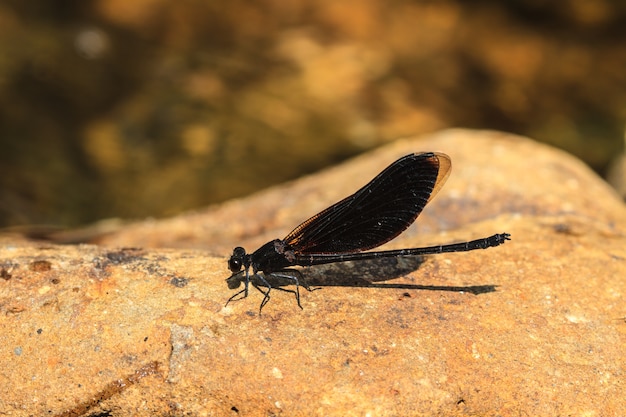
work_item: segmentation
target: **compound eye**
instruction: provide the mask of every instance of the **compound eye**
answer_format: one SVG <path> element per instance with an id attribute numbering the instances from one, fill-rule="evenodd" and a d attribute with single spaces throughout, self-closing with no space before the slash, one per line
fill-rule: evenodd
<path id="1" fill-rule="evenodd" d="M 241 270 L 242 266 L 242 260 L 233 256 L 232 256 L 228 262 L 229 269 L 233 272 L 238 272 Z"/>

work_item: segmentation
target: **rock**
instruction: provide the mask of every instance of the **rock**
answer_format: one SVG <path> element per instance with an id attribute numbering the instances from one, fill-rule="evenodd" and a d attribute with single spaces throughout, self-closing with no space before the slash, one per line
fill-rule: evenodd
<path id="1" fill-rule="evenodd" d="M 133 224 L 94 240 L 99 244 L 59 245 L 7 236 L 0 238 L 0 297 L 3 369 L 0 385 L 0 408 L 5 414 L 70 416 L 93 415 L 292 415 L 619 415 L 626 407 L 623 397 L 626 348 L 626 209 L 615 192 L 578 160 L 562 152 L 524 138 L 493 132 L 455 130 L 400 141 L 331 169 L 245 198 L 171 219 Z M 512 241 L 488 250 L 392 260 L 330 265 L 305 269 L 304 276 L 322 289 L 301 294 L 303 310 L 298 309 L 292 294 L 275 290 L 261 317 L 257 312 L 262 295 L 253 290 L 247 299 L 223 305 L 234 292 L 228 288 L 226 261 L 234 245 L 244 245 L 250 252 L 272 238 L 281 238 L 303 220 L 359 188 L 397 157 L 413 151 L 442 151 L 452 156 L 452 173 L 447 183 L 411 228 L 384 247 L 389 248 L 414 247 L 472 239 L 501 232 L 511 233 Z"/>
<path id="2" fill-rule="evenodd" d="M 607 176 L 607 180 L 623 199 L 626 200 L 626 151 L 615 156 L 608 169 Z M 626 137 L 624 143 L 626 148 Z"/>

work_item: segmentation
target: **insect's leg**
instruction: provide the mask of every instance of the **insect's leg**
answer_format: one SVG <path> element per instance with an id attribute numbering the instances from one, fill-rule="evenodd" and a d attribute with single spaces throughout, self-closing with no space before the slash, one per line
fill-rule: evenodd
<path id="1" fill-rule="evenodd" d="M 259 281 L 261 281 L 261 285 L 265 286 L 267 289 L 267 291 L 263 291 L 256 282 L 252 281 L 252 285 L 258 290 L 265 295 L 260 305 L 259 310 L 259 315 L 261 315 L 262 308 L 269 302 L 270 298 L 270 292 L 272 288 L 272 287 L 262 274 L 258 274 L 254 274 L 259 278 Z"/>
<path id="2" fill-rule="evenodd" d="M 317 287 L 311 288 L 313 287 L 309 286 L 305 279 L 300 270 L 296 269 L 286 269 L 283 271 L 288 271 L 293 273 L 299 277 L 301 281 L 299 281 L 296 277 L 292 277 L 296 284 L 301 286 L 305 288 L 308 292 L 313 292 L 313 291 L 321 289 L 321 287 Z"/>
<path id="3" fill-rule="evenodd" d="M 285 269 L 280 271 L 271 273 L 274 276 L 287 279 L 294 282 L 296 289 L 295 291 L 277 287 L 279 290 L 292 293 L 295 295 L 298 306 L 302 309 L 304 308 L 301 305 L 300 298 L 300 294 L 299 290 L 300 286 L 304 287 L 308 291 L 313 291 L 309 285 L 305 281 L 300 271 L 296 269 Z M 301 285 L 298 277 L 303 281 Z"/>
<path id="4" fill-rule="evenodd" d="M 231 301 L 235 301 L 246 298 L 248 295 L 248 287 L 250 280 L 248 270 L 244 270 L 246 271 L 241 271 L 227 279 L 227 281 L 231 280 L 238 275 L 241 275 L 245 273 L 244 288 L 236 293 L 228 299 L 225 305 L 226 307 Z M 237 279 L 241 280 L 241 276 Z M 239 285 L 237 284 L 234 288 L 235 288 Z M 231 285 L 229 282 L 229 286 Z"/>
<path id="5" fill-rule="evenodd" d="M 240 294 L 241 294 L 246 290 L 241 290 L 235 294 L 228 299 L 225 305 L 225 307 L 232 301 L 236 301 L 245 298 L 245 296 L 244 296 L 237 298 Z"/>
<path id="6" fill-rule="evenodd" d="M 304 287 L 307 291 L 311 292 L 322 288 L 318 287 L 313 288 L 309 286 L 301 271 L 297 269 L 288 268 L 278 272 L 287 272 L 293 275 L 290 275 L 274 273 L 272 274 L 275 275 L 292 280 L 298 288 L 298 286 Z"/>
<path id="7" fill-rule="evenodd" d="M 285 292 L 292 293 L 295 297 L 298 305 L 302 310 L 302 307 L 300 303 L 300 295 L 298 290 L 298 286 L 296 286 L 296 290 L 292 290 L 283 288 L 276 286 L 278 287 L 274 287 L 274 289 Z M 286 278 L 284 277 L 292 278 L 294 277 L 288 276 L 287 276 L 274 273 L 271 274 L 278 277 Z"/>

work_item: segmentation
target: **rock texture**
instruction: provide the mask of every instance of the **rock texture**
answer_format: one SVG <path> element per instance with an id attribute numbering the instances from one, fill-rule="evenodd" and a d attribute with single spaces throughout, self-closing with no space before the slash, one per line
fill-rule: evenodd
<path id="1" fill-rule="evenodd" d="M 285 415 L 468 416 L 568 415 L 617 416 L 625 411 L 626 303 L 626 208 L 613 191 L 582 163 L 567 154 L 522 138 L 500 133 L 453 130 L 426 137 L 404 140 L 326 171 L 243 199 L 172 219 L 136 223 L 93 239 L 96 244 L 66 245 L 31 241 L 15 236 L 0 237 L 0 359 L 0 412 L 15 416 Z M 253 250 L 266 241 L 286 234 L 301 221 L 357 189 L 397 157 L 409 152 L 431 150 L 449 153 L 453 163 L 451 178 L 412 228 L 386 246 L 397 248 L 446 243 L 504 232 L 512 233 L 512 241 L 488 250 L 405 259 L 314 267 L 303 271 L 309 282 L 322 288 L 312 292 L 302 291 L 303 311 L 298 308 L 292 294 L 275 290 L 261 317 L 257 312 L 262 295 L 254 290 L 247 299 L 223 306 L 233 292 L 226 286 L 226 259 L 235 244 Z M 56 237 L 71 240 L 73 234 Z"/>

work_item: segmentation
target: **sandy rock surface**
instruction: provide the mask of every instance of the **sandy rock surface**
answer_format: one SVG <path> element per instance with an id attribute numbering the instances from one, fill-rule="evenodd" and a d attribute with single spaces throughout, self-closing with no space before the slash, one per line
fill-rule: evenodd
<path id="1" fill-rule="evenodd" d="M 215 207 L 169 219 L 125 225 L 106 234 L 92 233 L 91 244 L 62 245 L 10 236 L 0 237 L 0 413 L 16 416 L 299 415 L 454 416 L 582 415 L 595 416 L 620 415 L 626 408 L 626 302 L 626 208 L 613 190 L 574 157 L 524 138 L 493 132 L 451 130 L 425 137 L 403 140 L 318 174 Z M 223 306 L 234 291 L 228 288 L 226 262 L 233 246 L 241 245 L 251 251 L 272 238 L 281 238 L 303 220 L 359 188 L 400 155 L 422 151 L 441 151 L 451 156 L 453 169 L 447 183 L 412 227 L 384 248 L 416 247 L 460 241 L 508 231 L 513 239 L 505 245 L 481 251 L 312 267 L 302 271 L 309 283 L 322 289 L 302 294 L 303 311 L 298 308 L 292 294 L 275 290 L 262 315 L 257 311 L 263 295 L 253 290 L 247 299 Z M 67 233 L 56 237 L 69 242 L 77 234 Z"/>

